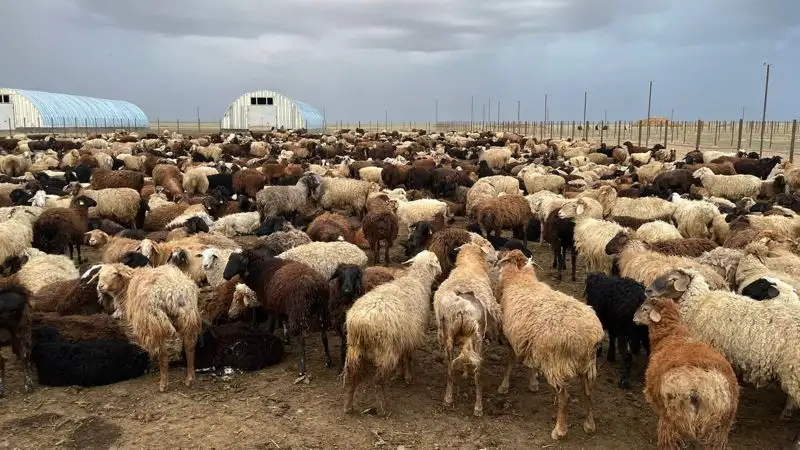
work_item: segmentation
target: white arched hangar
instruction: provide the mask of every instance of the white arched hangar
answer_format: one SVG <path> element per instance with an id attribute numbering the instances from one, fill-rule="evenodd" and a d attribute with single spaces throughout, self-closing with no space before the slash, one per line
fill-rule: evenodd
<path id="1" fill-rule="evenodd" d="M 254 130 L 276 128 L 295 129 L 322 130 L 324 119 L 320 111 L 305 103 L 295 100 L 277 92 L 265 90 L 259 90 L 246 93 L 239 97 L 228 106 L 222 119 L 222 128 L 229 130 Z"/>

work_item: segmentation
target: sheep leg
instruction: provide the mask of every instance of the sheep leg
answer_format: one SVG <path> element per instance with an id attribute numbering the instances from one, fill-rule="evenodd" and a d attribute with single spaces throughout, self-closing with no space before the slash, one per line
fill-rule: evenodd
<path id="1" fill-rule="evenodd" d="M 379 256 L 379 246 L 378 242 L 370 241 L 372 242 L 369 242 L 370 250 L 371 254 L 372 252 L 372 263 L 376 265 L 378 264 Z"/>
<path id="2" fill-rule="evenodd" d="M 327 334 L 325 330 L 321 330 L 321 338 L 323 346 L 324 352 L 324 359 L 326 368 L 330 368 L 332 364 L 331 357 L 330 357 L 328 341 Z"/>
<path id="3" fill-rule="evenodd" d="M 185 383 L 186 387 L 190 387 L 194 384 L 195 378 L 195 349 L 197 341 L 197 335 L 194 333 L 184 333 L 183 340 L 184 351 L 186 355 L 187 369 Z"/>
<path id="4" fill-rule="evenodd" d="M 298 333 L 297 339 L 298 341 L 300 351 L 299 354 L 299 374 L 298 379 L 304 378 L 306 376 L 305 347 L 304 337 L 302 333 Z"/>
<path id="5" fill-rule="evenodd" d="M 586 433 L 593 433 L 596 428 L 593 416 L 592 401 L 591 391 L 592 387 L 592 383 L 588 376 L 585 374 L 581 375 L 582 385 L 582 399 L 586 412 L 586 416 L 583 427 Z"/>
<path id="6" fill-rule="evenodd" d="M 556 424 L 551 433 L 551 439 L 558 440 L 566 436 L 567 432 L 567 421 L 568 399 L 568 395 L 564 386 L 554 386 L 558 401 L 557 417 Z"/>
<path id="7" fill-rule="evenodd" d="M 454 368 L 453 349 L 454 345 L 452 337 L 448 336 L 445 343 L 446 362 L 447 368 L 446 390 L 444 400 L 444 404 L 447 406 L 453 406 L 453 394 L 454 372 Z"/>
<path id="8" fill-rule="evenodd" d="M 406 385 L 411 385 L 413 382 L 413 370 L 412 372 L 413 364 L 413 355 L 409 352 L 403 357 L 404 379 Z"/>
<path id="9" fill-rule="evenodd" d="M 4 397 L 5 393 L 5 389 L 4 382 L 6 373 L 5 368 L 5 360 L 2 355 L 1 353 L 0 356 L 0 398 Z"/>
<path id="10" fill-rule="evenodd" d="M 160 374 L 159 391 L 163 393 L 167 391 L 168 383 L 169 355 L 166 346 L 165 342 L 160 345 L 158 357 L 159 361 L 159 370 Z"/>
<path id="11" fill-rule="evenodd" d="M 554 244 L 553 246 L 552 244 L 553 257 L 552 269 L 556 269 L 558 268 L 559 258 L 559 253 L 558 246 Z"/>
<path id="12" fill-rule="evenodd" d="M 73 245 L 74 244 L 70 243 L 68 245 L 70 256 L 70 260 L 74 259 L 73 258 Z"/>
<path id="13" fill-rule="evenodd" d="M 344 374 L 345 366 L 346 355 L 347 345 L 347 339 L 344 330 L 343 325 L 337 329 L 337 333 L 340 339 L 340 354 L 341 370 L 340 374 Z"/>
<path id="14" fill-rule="evenodd" d="M 534 393 L 538 392 L 539 390 L 539 386 L 538 373 L 537 369 L 533 368 L 532 368 L 530 372 L 529 385 L 529 390 Z"/>
<path id="15" fill-rule="evenodd" d="M 76 244 L 78 260 L 78 264 L 81 264 L 82 262 L 81 249 L 81 244 L 79 243 Z"/>
<path id="16" fill-rule="evenodd" d="M 24 374 L 24 393 L 30 393 L 33 389 L 33 367 L 30 358 L 30 342 L 26 343 L 20 334 L 15 334 L 12 339 L 12 350 L 22 365 Z"/>
<path id="17" fill-rule="evenodd" d="M 503 380 L 500 385 L 498 389 L 498 394 L 507 394 L 509 387 L 509 381 L 511 372 L 513 368 L 517 361 L 513 348 L 509 344 L 508 349 L 509 352 L 507 360 L 507 365 Z"/>
<path id="18" fill-rule="evenodd" d="M 284 345 L 288 345 L 290 342 L 289 334 L 288 329 L 284 320 L 281 319 L 281 322 L 283 330 L 284 337 L 283 340 Z"/>
<path id="19" fill-rule="evenodd" d="M 619 345 L 622 355 L 623 361 L 621 378 L 619 382 L 619 387 L 626 390 L 631 388 L 629 380 L 633 357 L 629 345 L 628 339 L 624 336 L 618 337 Z"/>
<path id="20" fill-rule="evenodd" d="M 376 388 L 377 408 L 377 412 L 379 416 L 386 416 L 386 398 L 385 387 L 387 380 L 388 376 L 379 369 L 375 379 Z"/>
<path id="21" fill-rule="evenodd" d="M 576 281 L 576 263 L 577 251 L 573 246 L 571 249 L 571 260 L 572 268 L 571 279 L 573 282 Z"/>
<path id="22" fill-rule="evenodd" d="M 616 344 L 617 340 L 617 336 L 609 333 L 609 346 L 607 354 L 607 361 L 613 363 L 616 359 Z"/>
<path id="23" fill-rule="evenodd" d="M 387 240 L 386 244 L 384 258 L 384 265 L 388 266 L 389 264 L 389 253 L 391 245 L 391 242 Z"/>
<path id="24" fill-rule="evenodd" d="M 791 397 L 787 395 L 786 402 L 781 414 L 780 419 L 784 421 L 790 420 L 792 417 L 792 412 L 795 407 L 795 403 Z"/>
<path id="25" fill-rule="evenodd" d="M 477 417 L 481 417 L 483 414 L 482 401 L 482 392 L 481 373 L 480 366 L 476 366 L 474 370 L 473 376 L 475 385 L 475 394 L 476 396 L 474 408 L 474 415 Z M 481 340 L 476 340 L 475 349 L 478 354 L 482 354 L 482 348 L 483 344 Z"/>

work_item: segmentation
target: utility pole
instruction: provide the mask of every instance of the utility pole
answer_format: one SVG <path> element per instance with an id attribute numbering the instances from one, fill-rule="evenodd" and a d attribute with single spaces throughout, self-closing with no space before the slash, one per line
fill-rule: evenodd
<path id="1" fill-rule="evenodd" d="M 521 101 L 518 100 L 517 117 L 517 122 L 519 125 L 520 119 L 521 105 Z"/>
<path id="2" fill-rule="evenodd" d="M 470 119 L 470 131 L 474 131 L 474 96 L 475 95 L 471 96 Z"/>
<path id="3" fill-rule="evenodd" d="M 491 106 L 492 102 L 490 97 L 488 101 L 488 112 L 487 116 L 489 128 L 491 128 Z"/>
<path id="4" fill-rule="evenodd" d="M 647 116 L 647 130 L 646 134 L 645 147 L 649 146 L 650 129 L 651 107 L 652 91 L 653 81 L 650 81 L 649 84 L 648 105 Z"/>
<path id="5" fill-rule="evenodd" d="M 761 156 L 763 150 L 765 127 L 765 123 L 767 107 L 768 93 L 770 72 L 771 64 L 765 63 L 766 69 L 765 86 L 761 125 L 760 140 L 759 155 Z"/>
<path id="6" fill-rule="evenodd" d="M 583 122 L 582 123 L 584 130 L 584 135 L 588 137 L 588 126 L 586 122 L 587 110 L 588 91 L 585 91 L 584 96 L 583 118 Z"/>

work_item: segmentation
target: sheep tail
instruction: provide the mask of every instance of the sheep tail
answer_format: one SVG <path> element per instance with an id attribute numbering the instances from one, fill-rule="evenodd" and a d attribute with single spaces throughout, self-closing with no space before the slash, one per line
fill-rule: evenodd
<path id="1" fill-rule="evenodd" d="M 454 362 L 459 363 L 466 364 L 472 367 L 477 368 L 480 364 L 482 359 L 480 354 L 475 349 L 474 340 L 481 338 L 478 325 L 472 317 L 465 318 L 465 311 L 459 311 L 455 314 L 459 321 L 459 325 L 456 329 L 460 338 L 460 354 L 455 358 Z M 456 321 L 452 321 L 453 325 L 455 326 Z"/>
<path id="2" fill-rule="evenodd" d="M 714 370 L 708 371 L 698 368 L 681 368 L 672 370 L 664 375 L 661 387 L 661 395 L 668 414 L 680 428 L 696 436 L 706 435 L 719 424 L 727 422 L 731 415 L 735 412 L 737 400 L 731 392 L 729 382 L 721 372 Z"/>
<path id="3" fill-rule="evenodd" d="M 360 332 L 348 333 L 348 338 L 345 363 L 343 381 L 345 385 L 349 382 L 352 383 L 357 381 L 356 379 L 360 371 L 362 359 L 363 358 L 362 351 L 364 345 Z"/>

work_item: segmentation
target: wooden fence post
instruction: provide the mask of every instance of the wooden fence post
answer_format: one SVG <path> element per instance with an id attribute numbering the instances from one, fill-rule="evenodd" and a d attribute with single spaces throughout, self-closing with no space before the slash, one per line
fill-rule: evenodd
<path id="1" fill-rule="evenodd" d="M 697 133 L 695 146 L 695 150 L 699 150 L 700 146 L 701 137 L 702 135 L 703 121 L 698 119 L 697 124 Z"/>
<path id="2" fill-rule="evenodd" d="M 797 120 L 795 119 L 792 123 L 789 154 L 790 162 L 793 162 L 795 143 L 797 128 Z"/>
<path id="3" fill-rule="evenodd" d="M 665 120 L 664 131 L 664 146 L 666 147 L 668 143 L 669 126 L 670 124 L 669 120 Z"/>

